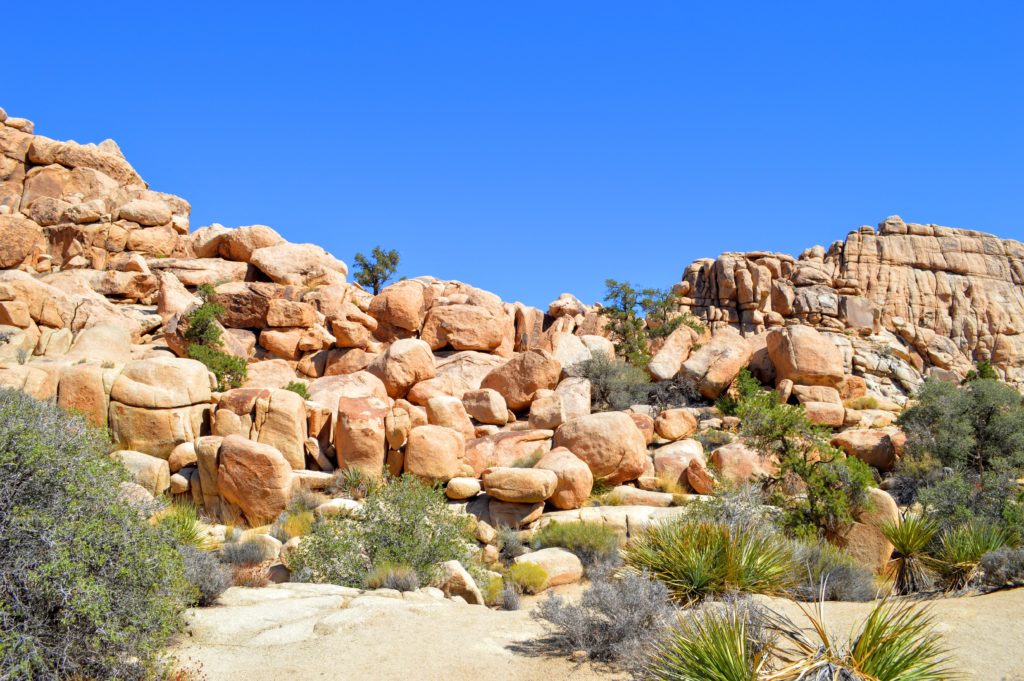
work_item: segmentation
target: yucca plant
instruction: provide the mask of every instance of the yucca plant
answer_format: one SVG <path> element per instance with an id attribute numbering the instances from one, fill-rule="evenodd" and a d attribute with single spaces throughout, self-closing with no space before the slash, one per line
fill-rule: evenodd
<path id="1" fill-rule="evenodd" d="M 981 559 L 985 554 L 1010 544 L 1011 538 L 1006 530 L 990 523 L 980 522 L 971 522 L 945 531 L 941 536 L 934 563 L 937 569 L 946 580 L 946 588 L 951 591 L 965 588 L 977 572 Z"/>
<path id="2" fill-rule="evenodd" d="M 666 584 L 675 599 L 684 603 L 692 603 L 708 597 L 734 591 L 777 595 L 795 584 L 796 568 L 791 551 L 784 538 L 747 527 L 732 527 L 717 523 L 682 519 L 652 526 L 645 533 L 628 544 L 623 553 L 626 569 L 633 572 L 647 572 Z"/>
<path id="3" fill-rule="evenodd" d="M 759 637 L 751 634 L 752 623 L 745 610 L 734 606 L 726 606 L 702 611 L 682 619 L 655 648 L 652 660 L 645 670 L 645 676 L 656 681 L 759 681 L 767 663 L 769 650 L 757 644 Z"/>
<path id="4" fill-rule="evenodd" d="M 157 523 L 159 527 L 167 531 L 174 542 L 179 545 L 192 547 L 201 550 L 211 550 L 215 548 L 209 536 L 204 532 L 197 508 L 192 503 L 182 502 L 175 502 L 165 512 L 158 517 Z"/>
<path id="5" fill-rule="evenodd" d="M 894 547 L 894 555 L 887 568 L 893 580 L 895 593 L 902 595 L 918 592 L 928 588 L 933 581 L 933 572 L 929 566 L 930 562 L 927 552 L 939 529 L 938 523 L 932 517 L 921 515 L 908 515 L 900 521 L 886 523 L 882 528 L 883 534 Z"/>
<path id="6" fill-rule="evenodd" d="M 883 599 L 873 609 L 849 643 L 844 643 L 833 639 L 826 628 L 820 601 L 814 612 L 800 607 L 810 622 L 813 635 L 781 617 L 774 624 L 784 639 L 775 652 L 781 666 L 774 671 L 763 675 L 759 681 L 953 681 L 962 678 L 950 665 L 947 650 L 940 635 L 935 631 L 933 618 L 927 609 L 906 601 Z"/>

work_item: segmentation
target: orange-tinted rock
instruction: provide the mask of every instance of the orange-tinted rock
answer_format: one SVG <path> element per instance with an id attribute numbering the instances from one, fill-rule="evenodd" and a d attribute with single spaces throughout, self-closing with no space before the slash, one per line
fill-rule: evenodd
<path id="1" fill-rule="evenodd" d="M 506 502 L 527 503 L 542 502 L 548 499 L 554 492 L 559 479 L 554 472 L 547 469 L 525 468 L 495 467 L 484 470 L 482 474 L 483 489 L 491 498 Z"/>
<path id="2" fill-rule="evenodd" d="M 616 484 L 638 478 L 643 470 L 647 458 L 644 437 L 628 414 L 621 412 L 606 412 L 581 417 L 564 424 L 556 431 L 554 443 L 555 447 L 565 447 L 589 466 L 595 478 L 609 484 Z"/>
<path id="3" fill-rule="evenodd" d="M 389 396 L 396 398 L 405 396 L 411 387 L 419 382 L 433 377 L 436 372 L 433 355 L 428 345 L 420 339 L 402 339 L 391 344 L 386 351 L 374 359 L 367 370 L 382 381 Z"/>
<path id="4" fill-rule="evenodd" d="M 803 325 L 797 325 L 779 329 L 773 329 L 767 336 L 767 347 L 770 358 L 775 367 L 778 380 L 787 379 L 791 380 L 797 385 L 817 385 L 837 387 L 842 383 L 844 376 L 844 364 L 842 356 L 835 344 L 812 327 Z"/>
<path id="5" fill-rule="evenodd" d="M 688 409 L 679 408 L 663 410 L 654 421 L 655 432 L 664 439 L 673 441 L 689 437 L 697 430 L 697 419 Z"/>
<path id="6" fill-rule="evenodd" d="M 404 464 L 405 471 L 427 481 L 436 482 L 446 482 L 454 477 L 475 476 L 476 472 L 466 461 L 465 441 L 460 433 L 451 429 L 434 425 L 424 425 L 412 429 L 409 435 Z"/>
<path id="7" fill-rule="evenodd" d="M 259 525 L 273 520 L 284 510 L 297 482 L 295 474 L 286 459 L 276 448 L 233 435 L 225 438 L 220 447 L 218 457 L 219 462 L 217 481 L 221 495 L 226 501 L 239 507 L 251 525 Z"/>
<path id="8" fill-rule="evenodd" d="M 503 396 L 510 410 L 526 409 L 539 389 L 554 389 L 558 383 L 562 365 L 544 350 L 531 350 L 515 356 L 505 364 L 488 373 L 481 383 L 481 388 L 494 389 Z"/>
<path id="9" fill-rule="evenodd" d="M 594 478 L 587 464 L 577 457 L 565 447 L 559 447 L 549 451 L 535 464 L 534 468 L 550 470 L 555 473 L 557 480 L 555 490 L 548 500 L 551 505 L 563 510 L 568 510 L 581 507 L 590 496 L 593 486 Z"/>
<path id="10" fill-rule="evenodd" d="M 738 441 L 715 449 L 710 456 L 710 462 L 716 471 L 719 478 L 728 484 L 741 486 L 747 483 L 756 481 L 763 476 L 773 475 L 776 469 L 775 465 L 757 452 Z"/>
<path id="11" fill-rule="evenodd" d="M 340 468 L 354 468 L 375 479 L 382 476 L 387 450 L 385 419 L 389 411 L 387 403 L 379 398 L 373 397 L 351 398 L 343 397 L 339 400 L 335 442 L 338 464 Z"/>

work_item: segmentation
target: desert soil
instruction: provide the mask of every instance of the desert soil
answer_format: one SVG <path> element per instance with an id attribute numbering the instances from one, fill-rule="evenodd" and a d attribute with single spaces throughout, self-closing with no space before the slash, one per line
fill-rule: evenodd
<path id="1" fill-rule="evenodd" d="M 223 605 L 188 612 L 190 634 L 176 648 L 179 660 L 200 664 L 209 681 L 276 681 L 283 678 L 322 679 L 479 681 L 484 678 L 517 681 L 581 681 L 621 679 L 625 676 L 609 669 L 530 652 L 526 643 L 544 633 L 540 625 L 529 617 L 530 601 L 522 611 L 503 612 L 415 595 L 412 600 L 363 595 L 338 587 L 306 585 L 280 585 L 263 589 L 230 589 L 222 598 Z M 954 650 L 955 659 L 969 680 L 988 681 L 1024 679 L 1024 589 L 979 596 L 935 600 L 931 603 L 940 629 Z M 847 634 L 869 611 L 870 603 L 826 603 L 825 614 L 829 627 L 838 634 Z M 801 622 L 798 607 L 788 600 L 765 599 L 773 608 Z M 569 590 L 569 598 L 580 592 L 578 587 Z"/>

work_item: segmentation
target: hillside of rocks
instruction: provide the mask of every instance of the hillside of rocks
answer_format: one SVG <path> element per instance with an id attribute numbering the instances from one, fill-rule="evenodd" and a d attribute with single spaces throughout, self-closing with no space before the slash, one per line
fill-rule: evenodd
<path id="1" fill-rule="evenodd" d="M 959 381 L 979 360 L 989 361 L 1008 382 L 1024 383 L 1024 244 L 973 231 L 905 223 L 897 217 L 855 231 L 826 249 L 817 245 L 796 256 L 767 252 L 731 253 L 690 263 L 674 286 L 682 306 L 705 325 L 703 334 L 684 326 L 659 343 L 649 370 L 655 380 L 686 382 L 707 402 L 657 413 L 646 407 L 592 414 L 590 383 L 572 370 L 580 362 L 615 350 L 600 309 L 564 293 L 544 311 L 459 282 L 422 277 L 396 282 L 375 295 L 348 281 L 346 264 L 314 244 L 289 244 L 268 225 L 191 227 L 187 200 L 150 189 L 111 139 L 95 145 L 36 136 L 32 122 L 0 114 L 0 383 L 85 414 L 95 425 L 108 427 L 119 459 L 130 469 L 142 495 L 186 494 L 213 517 L 262 522 L 277 517 L 296 488 L 324 489 L 339 469 L 356 469 L 371 477 L 405 472 L 447 485 L 447 494 L 493 526 L 526 527 L 545 517 L 595 517 L 624 531 L 672 511 L 673 495 L 657 490 L 667 477 L 692 494 L 709 494 L 716 479 L 742 483 L 767 464 L 727 433 L 737 424 L 711 407 L 745 367 L 789 401 L 803 403 L 810 418 L 837 431 L 833 443 L 885 472 L 901 454 L 902 436 L 892 424 L 907 398 L 927 376 Z M 221 391 L 205 364 L 190 358 L 183 330 L 203 285 L 213 286 L 224 350 L 248 363 L 242 387 Z M 890 498 L 853 529 L 866 528 L 860 556 L 875 566 L 889 557 L 876 526 L 896 512 Z M 614 488 L 623 506 L 583 508 L 596 482 Z M 726 444 L 706 449 L 697 435 L 724 432 Z"/>

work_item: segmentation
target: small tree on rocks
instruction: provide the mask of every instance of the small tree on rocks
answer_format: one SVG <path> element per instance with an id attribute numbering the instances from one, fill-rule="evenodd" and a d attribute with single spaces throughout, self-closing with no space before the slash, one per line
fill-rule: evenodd
<path id="1" fill-rule="evenodd" d="M 378 294 L 387 282 L 395 273 L 399 264 L 400 256 L 396 250 L 384 250 L 379 246 L 375 246 L 371 253 L 371 259 L 360 253 L 356 253 L 354 257 L 356 264 L 355 278 L 356 282 L 365 288 L 371 289 L 374 295 Z"/>

